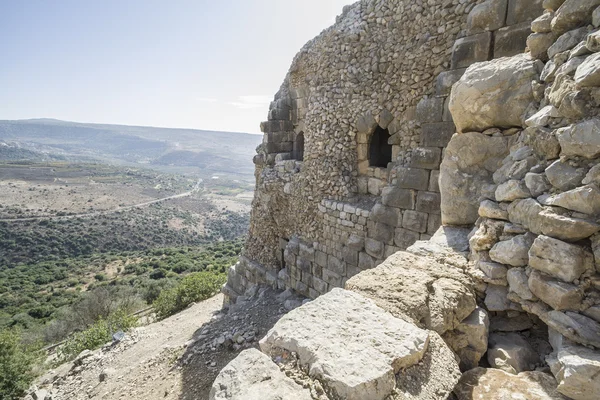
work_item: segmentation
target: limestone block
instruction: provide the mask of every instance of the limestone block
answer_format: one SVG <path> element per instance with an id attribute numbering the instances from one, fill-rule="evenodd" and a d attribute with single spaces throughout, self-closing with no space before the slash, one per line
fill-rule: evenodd
<path id="1" fill-rule="evenodd" d="M 553 279 L 537 271 L 533 271 L 529 277 L 529 287 L 532 293 L 555 310 L 577 310 L 579 307 L 583 298 L 582 292 L 577 286 Z"/>
<path id="2" fill-rule="evenodd" d="M 344 276 L 346 271 L 346 266 L 344 262 L 336 257 L 332 256 L 333 255 L 328 255 L 328 258 L 327 269 L 341 276 Z"/>
<path id="3" fill-rule="evenodd" d="M 249 349 L 242 352 L 233 360 L 223 368 L 213 383 L 209 396 L 209 400 L 274 400 L 279 399 L 302 400 L 312 400 L 310 391 L 297 384 L 283 373 L 270 357 L 255 349 Z"/>
<path id="4" fill-rule="evenodd" d="M 494 49 L 494 58 L 506 57 L 510 57 L 524 52 L 527 42 L 528 37 L 531 33 L 530 22 L 524 22 L 519 24 L 499 29 L 495 34 Z"/>
<path id="5" fill-rule="evenodd" d="M 585 169 L 580 168 L 576 168 L 561 160 L 557 160 L 545 169 L 547 180 L 554 186 L 562 191 L 568 191 L 575 188 L 580 185 L 587 172 Z M 566 131 L 562 139 L 565 143 L 569 142 Z M 565 151 L 563 146 L 563 153 Z M 574 143 L 571 140 L 570 143 Z"/>
<path id="6" fill-rule="evenodd" d="M 466 371 L 478 366 L 479 362 L 487 350 L 488 346 L 489 320 L 488 313 L 482 308 L 478 307 L 452 331 L 447 332 L 443 337 L 446 342 L 460 358 L 460 366 L 461 370 Z"/>
<path id="7" fill-rule="evenodd" d="M 556 37 L 553 33 L 533 33 L 527 37 L 526 44 L 531 53 L 532 58 L 537 59 L 544 60 L 544 61 L 548 59 L 548 55 L 547 52 L 550 46 L 553 44 Z M 542 74 L 542 81 L 546 80 L 544 72 Z M 547 64 L 548 69 L 555 64 Z"/>
<path id="8" fill-rule="evenodd" d="M 465 132 L 471 130 L 481 131 L 493 127 L 503 127 L 508 128 L 522 125 L 528 110 L 534 101 L 533 92 L 531 85 L 531 80 L 537 80 L 541 71 L 541 66 L 525 54 L 509 58 L 504 58 L 476 64 L 468 68 L 466 72 L 460 80 L 453 88 L 450 103 L 450 110 L 459 132 Z"/>
<path id="9" fill-rule="evenodd" d="M 593 23 L 592 22 L 592 13 L 594 9 L 600 5 L 600 0 L 566 0 L 556 11 L 555 16 L 552 22 L 552 31 L 558 34 L 562 34 L 570 30 Z"/>
<path id="10" fill-rule="evenodd" d="M 517 306 L 512 303 L 508 298 L 508 288 L 504 286 L 496 285 L 488 285 L 486 290 L 485 305 L 488 311 L 496 311 L 519 310 Z"/>
<path id="11" fill-rule="evenodd" d="M 368 238 L 366 239 L 365 240 L 365 251 L 371 256 L 377 259 L 380 259 L 384 257 L 384 244 L 381 242 Z"/>
<path id="12" fill-rule="evenodd" d="M 509 286 L 509 291 L 517 294 L 521 299 L 526 300 L 534 300 L 535 297 L 529 288 L 528 281 L 528 276 L 527 276 L 524 268 L 511 268 L 507 273 L 507 279 Z"/>
<path id="13" fill-rule="evenodd" d="M 435 86 L 436 95 L 441 96 L 448 96 L 450 93 L 453 85 L 459 80 L 466 70 L 465 68 L 464 68 L 441 72 L 436 79 Z"/>
<path id="14" fill-rule="evenodd" d="M 453 122 L 441 122 L 437 123 L 430 123 L 422 124 L 421 145 L 425 146 L 436 147 L 446 147 L 456 130 L 455 126 Z"/>
<path id="15" fill-rule="evenodd" d="M 600 392 L 600 364 L 600 351 L 587 348 L 570 343 L 560 348 L 557 353 L 557 368 L 553 370 L 555 377 L 558 382 L 558 391 L 566 396 L 576 400 L 593 400 L 597 399 Z"/>
<path id="16" fill-rule="evenodd" d="M 545 202 L 546 205 L 558 206 L 585 214 L 596 215 L 600 213 L 600 189 L 594 184 L 581 187 L 549 197 Z"/>
<path id="17" fill-rule="evenodd" d="M 504 26 L 506 15 L 508 0 L 488 0 L 474 7 L 469 14 L 467 20 L 467 34 L 471 35 L 482 32 L 489 31 L 494 31 Z"/>
<path id="18" fill-rule="evenodd" d="M 350 235 L 346 243 L 346 246 L 354 250 L 359 251 L 363 250 L 364 246 L 364 238 L 354 234 Z"/>
<path id="19" fill-rule="evenodd" d="M 547 325 L 553 329 L 559 332 L 569 339 L 578 343 L 595 347 L 600 349 L 600 324 L 592 319 L 577 313 L 568 311 L 564 312 L 554 310 L 549 312 L 545 315 L 540 316 Z"/>
<path id="20" fill-rule="evenodd" d="M 515 316 L 507 317 L 497 315 L 492 318 L 490 322 L 490 330 L 493 332 L 519 332 L 524 331 L 533 327 L 533 323 L 530 317 L 525 313 L 519 313 Z"/>
<path id="21" fill-rule="evenodd" d="M 455 135 L 446 149 L 440 170 L 441 210 L 443 223 L 449 225 L 467 225 L 472 224 L 477 220 L 479 206 L 482 199 L 482 193 L 486 184 L 492 183 L 492 175 L 500 166 L 502 161 L 508 154 L 508 139 L 503 137 L 492 137 L 474 132 Z"/>
<path id="22" fill-rule="evenodd" d="M 546 174 L 527 173 L 525 177 L 525 183 L 528 189 L 533 197 L 537 197 L 551 189 L 552 185 L 548 181 L 545 175 Z"/>
<path id="23" fill-rule="evenodd" d="M 471 280 L 455 267 L 439 263 L 432 258 L 419 256 L 400 251 L 394 254 L 377 267 L 371 270 L 365 271 L 347 281 L 346 289 L 354 291 L 372 299 L 381 307 L 395 316 L 442 334 L 457 327 L 462 321 L 472 313 L 476 306 Z"/>
<path id="24" fill-rule="evenodd" d="M 594 10 L 592 16 L 592 25 L 596 28 L 600 27 L 600 6 L 595 9 Z"/>
<path id="25" fill-rule="evenodd" d="M 477 264 L 478 268 L 489 278 L 493 280 L 506 280 L 507 276 L 508 268 L 502 264 L 491 262 L 479 261 Z"/>
<path id="26" fill-rule="evenodd" d="M 260 342 L 260 346 L 263 352 L 270 354 L 280 349 L 296 353 L 302 366 L 306 367 L 310 376 L 318 379 L 339 397 L 351 400 L 368 398 L 382 400 L 391 394 L 395 386 L 395 375 L 400 369 L 409 367 L 419 362 L 427 350 L 429 339 L 428 332 L 393 316 L 375 305 L 372 301 L 352 292 L 340 289 L 334 290 L 292 311 L 281 318 Z"/>
<path id="27" fill-rule="evenodd" d="M 508 220 L 508 212 L 500 208 L 499 204 L 493 201 L 489 200 L 485 200 L 480 203 L 478 211 L 479 216 L 486 218 L 496 219 L 501 220 Z"/>
<path id="28" fill-rule="evenodd" d="M 374 196 L 379 196 L 384 185 L 384 184 L 381 179 L 375 178 L 369 178 L 368 181 L 368 187 L 367 189 L 369 194 L 376 195 Z"/>
<path id="29" fill-rule="evenodd" d="M 417 197 L 416 210 L 422 212 L 430 214 L 433 213 L 440 213 L 440 195 L 439 193 L 420 191 Z"/>
<path id="30" fill-rule="evenodd" d="M 414 168 L 431 169 L 438 169 L 441 161 L 441 149 L 437 147 L 419 147 L 412 150 L 411 161 L 410 166 Z"/>
<path id="31" fill-rule="evenodd" d="M 587 238 L 600 230 L 600 225 L 592 221 L 578 218 L 574 218 L 559 214 L 549 207 L 543 207 L 534 199 L 516 200 L 508 207 L 509 217 L 511 222 L 519 224 L 536 234 L 542 234 L 563 240 L 572 242 Z"/>
<path id="32" fill-rule="evenodd" d="M 370 269 L 375 267 L 376 263 L 375 264 L 375 259 L 364 252 L 360 252 L 359 255 L 359 263 L 358 265 L 359 269 L 364 270 Z"/>
<path id="33" fill-rule="evenodd" d="M 499 242 L 494 245 L 489 254 L 491 259 L 502 264 L 505 264 L 517 267 L 526 266 L 529 261 L 529 251 L 536 237 L 530 233 L 523 235 L 518 235 L 509 240 Z"/>
<path id="34" fill-rule="evenodd" d="M 427 234 L 434 235 L 439 229 L 441 225 L 441 215 L 439 214 L 429 214 L 428 219 L 427 230 Z"/>
<path id="35" fill-rule="evenodd" d="M 587 36 L 585 43 L 585 50 L 588 51 L 581 55 L 587 56 L 590 52 L 594 53 L 600 51 L 600 31 L 595 32 L 591 33 Z M 570 54 L 570 58 L 575 56 L 575 54 Z M 583 52 L 584 50 L 579 47 L 579 51 Z M 574 50 L 570 53 L 575 53 L 575 48 Z"/>
<path id="36" fill-rule="evenodd" d="M 342 260 L 346 263 L 355 266 L 359 265 L 358 264 L 358 251 L 348 247 L 344 246 L 342 250 Z"/>
<path id="37" fill-rule="evenodd" d="M 532 371 L 540 361 L 539 355 L 523 337 L 516 333 L 492 333 L 489 337 L 489 346 L 487 354 L 488 361 L 492 367 L 497 368 L 509 373 L 516 374 L 526 371 Z"/>
<path id="38" fill-rule="evenodd" d="M 443 98 L 434 97 L 432 98 L 423 98 L 417 105 L 417 121 L 424 123 L 440 122 L 442 121 L 442 117 L 444 102 Z"/>
<path id="39" fill-rule="evenodd" d="M 341 287 L 342 285 L 342 277 L 338 274 L 328 269 L 324 268 L 322 272 L 322 280 L 328 284 L 330 288 L 333 287 Z"/>
<path id="40" fill-rule="evenodd" d="M 557 130 L 556 135 L 562 149 L 561 156 L 581 156 L 589 159 L 597 157 L 600 153 L 600 119 L 595 118 L 590 120 L 585 121 Z"/>
<path id="41" fill-rule="evenodd" d="M 548 52 L 548 57 L 553 58 L 556 54 L 564 52 L 573 48 L 578 44 L 584 39 L 588 32 L 587 27 L 581 28 L 569 31 L 563 34 L 549 47 Z"/>
<path id="42" fill-rule="evenodd" d="M 504 202 L 511 202 L 518 199 L 522 199 L 531 197 L 531 194 L 528 189 L 524 181 L 515 180 L 513 179 L 499 185 L 495 193 L 495 197 L 497 201 Z"/>
<path id="43" fill-rule="evenodd" d="M 454 390 L 458 400 L 466 400 L 485 399 L 492 400 L 515 399 L 540 400 L 568 400 L 556 390 L 557 385 L 556 381 L 551 375 L 537 371 L 533 371 L 523 372 L 517 375 L 511 374 L 498 369 L 492 368 L 488 369 L 482 368 L 476 368 L 464 373 L 459 382 Z"/>
<path id="44" fill-rule="evenodd" d="M 411 230 L 401 228 L 397 228 L 395 232 L 394 240 L 394 244 L 402 250 L 406 250 L 410 246 L 414 244 L 419 238 L 419 233 Z"/>
<path id="45" fill-rule="evenodd" d="M 427 190 L 429 181 L 429 171 L 424 169 L 399 167 L 397 170 L 397 186 L 401 188 L 408 189 L 423 190 Z"/>
<path id="46" fill-rule="evenodd" d="M 543 8 L 547 10 L 555 11 L 566 1 L 564 0 L 544 0 L 543 3 Z"/>
<path id="47" fill-rule="evenodd" d="M 427 230 L 427 222 L 428 214 L 418 211 L 408 210 L 403 213 L 402 222 L 402 227 L 416 232 L 425 233 Z"/>
<path id="48" fill-rule="evenodd" d="M 467 67 L 474 63 L 488 60 L 490 56 L 492 37 L 491 31 L 478 34 L 458 39 L 454 44 L 451 63 L 451 69 L 455 69 Z"/>
<path id="49" fill-rule="evenodd" d="M 402 214 L 400 210 L 396 208 L 384 206 L 383 204 L 377 203 L 373 208 L 370 216 L 371 220 L 376 222 L 385 224 L 393 226 L 399 226 L 402 218 Z"/>
<path id="50" fill-rule="evenodd" d="M 542 14 L 543 12 L 542 0 L 509 0 L 507 17 L 506 22 L 507 25 L 511 25 L 533 20 Z"/>
<path id="51" fill-rule="evenodd" d="M 439 194 L 439 170 L 432 170 L 430 174 L 429 186 L 428 191 L 433 192 L 438 192 Z"/>
<path id="52" fill-rule="evenodd" d="M 399 208 L 406 209 L 414 209 L 416 202 L 416 192 L 412 190 L 408 189 L 404 189 L 397 187 L 389 186 L 382 189 L 382 203 L 386 206 Z"/>
<path id="53" fill-rule="evenodd" d="M 572 282 L 577 279 L 587 270 L 593 271 L 594 269 L 592 252 L 585 248 L 580 246 L 567 243 L 544 235 L 540 235 L 535 240 L 529 252 L 529 265 L 533 268 L 558 278 L 566 282 Z"/>
<path id="54" fill-rule="evenodd" d="M 546 10 L 546 12 L 534 20 L 531 24 L 531 30 L 536 33 L 546 33 L 551 32 L 551 22 L 554 17 L 554 12 Z"/>

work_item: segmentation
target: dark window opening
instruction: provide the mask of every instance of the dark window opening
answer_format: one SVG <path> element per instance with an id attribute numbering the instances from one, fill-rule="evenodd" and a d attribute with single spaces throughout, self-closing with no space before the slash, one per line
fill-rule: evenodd
<path id="1" fill-rule="evenodd" d="M 280 267 L 281 269 L 285 269 L 286 268 L 285 255 L 285 250 L 283 249 L 281 249 L 280 254 Z"/>
<path id="2" fill-rule="evenodd" d="M 296 135 L 296 140 L 294 141 L 293 158 L 298 161 L 303 161 L 304 153 L 304 135 L 302 132 Z"/>
<path id="3" fill-rule="evenodd" d="M 392 146 L 388 142 L 390 136 L 389 131 L 378 126 L 372 135 L 369 147 L 369 165 L 372 167 L 379 167 L 386 168 L 388 164 L 392 161 Z"/>

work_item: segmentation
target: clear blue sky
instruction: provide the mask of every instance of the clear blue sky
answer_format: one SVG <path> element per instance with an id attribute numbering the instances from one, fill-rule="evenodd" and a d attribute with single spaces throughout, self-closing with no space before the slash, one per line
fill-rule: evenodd
<path id="1" fill-rule="evenodd" d="M 249 132 L 258 134 L 260 121 L 265 120 L 269 102 L 279 87 L 297 51 L 309 40 L 334 22 L 345 4 L 352 4 L 351 0 L 24 0 L 0 0 L 0 119 L 52 118 L 75 121 Z"/>

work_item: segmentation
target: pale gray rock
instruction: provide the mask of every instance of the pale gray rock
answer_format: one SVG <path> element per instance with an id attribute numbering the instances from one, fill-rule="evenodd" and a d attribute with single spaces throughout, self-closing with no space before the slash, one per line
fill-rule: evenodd
<path id="1" fill-rule="evenodd" d="M 549 205 L 558 206 L 585 214 L 596 215 L 600 213 L 600 190 L 594 183 L 552 196 L 545 200 L 545 204 Z"/>
<path id="2" fill-rule="evenodd" d="M 209 396 L 209 400 L 279 400 L 283 399 L 298 400 L 312 400 L 310 391 L 296 384 L 292 379 L 288 378 L 268 356 L 255 349 L 249 349 L 242 352 L 225 367 L 221 371 L 213 383 Z"/>
<path id="3" fill-rule="evenodd" d="M 555 310 L 577 310 L 583 298 L 583 294 L 579 287 L 552 278 L 537 271 L 532 271 L 529 277 L 529 287 L 532 293 Z"/>
<path id="4" fill-rule="evenodd" d="M 521 299 L 528 300 L 534 300 L 535 297 L 529 288 L 528 281 L 528 277 L 526 273 L 524 268 L 511 268 L 507 273 L 507 279 L 509 287 L 510 292 L 516 293 Z"/>
<path id="5" fill-rule="evenodd" d="M 483 220 L 477 229 L 471 237 L 469 241 L 471 250 L 478 251 L 486 251 L 491 249 L 499 240 L 500 235 L 503 233 L 504 225 L 501 221 L 491 220 Z"/>
<path id="6" fill-rule="evenodd" d="M 449 107 L 454 121 L 459 132 L 480 131 L 493 127 L 499 127 L 508 128 L 516 126 L 522 126 L 527 112 L 534 100 L 531 81 L 539 79 L 542 66 L 524 54 L 509 58 L 503 58 L 485 62 L 473 64 L 454 86 L 451 94 Z M 510 98 L 510 102 L 505 101 Z"/>
<path id="7" fill-rule="evenodd" d="M 510 265 L 516 267 L 526 266 L 529 261 L 529 250 L 534 242 L 535 236 L 530 233 L 523 235 L 519 235 L 509 240 L 499 242 L 494 245 L 489 254 L 492 260 L 502 264 Z"/>
<path id="8" fill-rule="evenodd" d="M 523 140 L 533 149 L 535 154 L 540 158 L 548 160 L 558 159 L 561 150 L 560 145 L 552 130 L 541 127 L 531 127 L 523 130 Z"/>
<path id="9" fill-rule="evenodd" d="M 579 65 L 575 74 L 575 81 L 579 87 L 595 87 L 600 86 L 600 54 L 596 53 L 586 58 L 584 62 Z"/>
<path id="10" fill-rule="evenodd" d="M 499 205 L 495 202 L 490 200 L 485 200 L 480 203 L 478 212 L 479 216 L 486 218 L 496 219 L 501 220 L 508 220 L 508 211 L 501 209 Z"/>
<path id="11" fill-rule="evenodd" d="M 529 35 L 526 41 L 527 47 L 530 51 L 532 58 L 537 59 L 544 60 L 548 59 L 547 51 L 554 42 L 556 35 L 552 33 L 534 33 Z M 541 81 L 546 81 L 549 76 L 548 70 L 546 73 L 542 73 Z M 553 65 L 548 65 L 547 65 L 549 69 Z"/>
<path id="12" fill-rule="evenodd" d="M 551 59 L 557 54 L 571 49 L 584 39 L 588 32 L 586 27 L 581 28 L 569 31 L 561 35 L 548 50 L 548 55 Z"/>
<path id="13" fill-rule="evenodd" d="M 596 32 L 591 33 L 587 36 L 585 44 L 586 49 L 590 52 L 594 53 L 600 51 L 600 32 L 596 31 Z"/>
<path id="14" fill-rule="evenodd" d="M 566 0 L 556 11 L 555 16 L 552 22 L 552 31 L 558 34 L 562 34 L 570 30 L 592 23 L 592 13 L 595 8 L 600 5 L 600 0 Z"/>
<path id="15" fill-rule="evenodd" d="M 499 185 L 495 193 L 496 200 L 502 202 L 504 201 L 509 202 L 519 199 L 522 199 L 531 197 L 531 194 L 523 181 L 515 180 L 511 180 Z"/>
<path id="16" fill-rule="evenodd" d="M 508 299 L 508 289 L 506 286 L 494 285 L 488 285 L 486 290 L 485 305 L 488 311 L 496 311 L 519 310 L 519 307 Z"/>
<path id="17" fill-rule="evenodd" d="M 508 268 L 505 265 L 493 262 L 478 261 L 477 265 L 478 267 L 488 278 L 496 280 L 506 280 Z"/>
<path id="18" fill-rule="evenodd" d="M 490 331 L 495 332 L 518 332 L 527 330 L 533 328 L 533 323 L 531 319 L 527 313 L 518 313 L 518 315 L 509 317 L 510 316 L 495 316 L 491 319 L 490 324 Z"/>
<path id="19" fill-rule="evenodd" d="M 525 177 L 525 184 L 533 197 L 537 197 L 545 193 L 553 187 L 548 181 L 545 174 L 527 173 Z"/>
<path id="20" fill-rule="evenodd" d="M 594 270 L 592 253 L 587 249 L 580 246 L 567 243 L 544 235 L 540 235 L 534 241 L 529 252 L 529 264 L 531 267 L 558 278 L 566 282 L 572 282 L 577 279 L 587 270 L 593 271 Z"/>
<path id="21" fill-rule="evenodd" d="M 499 369 L 492 368 L 488 369 L 482 368 L 476 368 L 465 373 L 461 378 L 454 391 L 459 400 L 477 400 L 481 399 L 490 400 L 503 400 L 512 399 L 535 400 L 567 400 L 567 398 L 558 393 L 556 380 L 551 375 L 537 371 L 530 371 L 521 373 L 516 375 L 508 373 Z"/>
<path id="22" fill-rule="evenodd" d="M 600 27 L 600 7 L 595 8 L 592 15 L 592 25 L 597 28 Z"/>
<path id="23" fill-rule="evenodd" d="M 445 151 L 445 155 L 440 168 L 440 181 L 442 221 L 444 225 L 471 225 L 477 220 L 479 206 L 482 199 L 484 186 L 492 183 L 492 175 L 500 166 L 502 161 L 509 153 L 509 139 L 504 137 L 491 137 L 475 132 L 454 135 Z"/>
<path id="24" fill-rule="evenodd" d="M 572 166 L 560 160 L 559 159 L 546 168 L 545 172 L 548 180 L 553 186 L 563 191 L 567 191 L 575 188 L 580 185 L 587 172 L 585 169 L 572 167 Z M 566 143 L 568 139 L 565 135 L 562 140 Z M 564 153 L 564 146 L 563 151 Z"/>
<path id="25" fill-rule="evenodd" d="M 489 318 L 487 311 L 482 308 L 478 307 L 453 330 L 446 333 L 443 337 L 448 346 L 458 355 L 461 361 L 460 366 L 461 370 L 466 371 L 478 366 L 479 362 L 487 350 L 488 346 Z"/>
<path id="26" fill-rule="evenodd" d="M 317 379 L 338 396 L 347 399 L 384 399 L 391 394 L 395 386 L 395 375 L 400 369 L 407 368 L 419 362 L 427 350 L 429 339 L 428 332 L 393 316 L 377 306 L 373 302 L 356 293 L 336 288 L 330 292 L 294 310 L 282 317 L 260 342 L 261 350 L 267 354 L 282 350 L 294 352 L 298 355 L 300 364 L 307 369 L 310 376 Z"/>
<path id="27" fill-rule="evenodd" d="M 542 127 L 548 125 L 552 117 L 553 118 L 557 118 L 561 117 L 561 116 L 557 108 L 551 105 L 549 105 L 544 107 L 532 116 L 525 121 L 525 124 L 529 127 Z"/>
<path id="28" fill-rule="evenodd" d="M 470 35 L 486 31 L 494 31 L 500 28 L 504 25 L 508 1 L 509 0 L 488 0 L 475 6 L 468 16 L 467 23 L 467 32 Z"/>
<path id="29" fill-rule="evenodd" d="M 592 183 L 597 185 L 600 184 L 600 164 L 597 164 L 590 169 L 585 177 L 582 182 L 585 185 L 592 184 Z"/>
<path id="30" fill-rule="evenodd" d="M 551 23 L 554 16 L 554 12 L 550 11 L 546 11 L 544 14 L 532 21 L 531 26 L 532 31 L 536 33 L 544 33 L 551 32 Z"/>
<path id="31" fill-rule="evenodd" d="M 600 358 L 600 351 L 569 343 L 563 346 L 557 351 L 556 358 L 557 365 L 552 369 L 558 384 L 558 391 L 566 396 L 576 400 L 597 400 L 600 392 Z"/>
<path id="32" fill-rule="evenodd" d="M 554 310 L 544 315 L 538 315 L 548 326 L 557 331 L 569 339 L 578 343 L 595 347 L 600 349 L 600 324 L 592 319 L 578 313 L 569 311 L 565 312 Z"/>
<path id="33" fill-rule="evenodd" d="M 585 121 L 560 129 L 555 133 L 562 149 L 561 156 L 581 156 L 590 159 L 597 157 L 600 153 L 600 119 L 595 118 L 590 120 Z M 599 63 L 600 66 L 600 58 Z"/>
<path id="34" fill-rule="evenodd" d="M 492 333 L 489 337 L 489 346 L 487 354 L 488 361 L 492 367 L 500 369 L 506 372 L 514 374 L 535 369 L 536 365 L 540 363 L 540 359 L 538 354 L 526 340 L 520 335 L 516 333 Z"/>

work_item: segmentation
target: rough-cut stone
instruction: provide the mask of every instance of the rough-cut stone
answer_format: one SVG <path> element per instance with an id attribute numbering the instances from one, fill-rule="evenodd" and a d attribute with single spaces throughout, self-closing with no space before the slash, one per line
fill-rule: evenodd
<path id="1" fill-rule="evenodd" d="M 541 127 L 530 127 L 523 131 L 523 141 L 533 149 L 535 154 L 540 158 L 548 160 L 552 160 L 558 158 L 561 150 L 561 147 L 552 130 Z"/>
<path id="2" fill-rule="evenodd" d="M 529 21 L 502 28 L 495 32 L 494 51 L 494 58 L 509 57 L 522 53 L 526 45 L 527 39 L 531 32 Z"/>
<path id="3" fill-rule="evenodd" d="M 318 379 L 338 396 L 349 399 L 385 399 L 395 387 L 395 375 L 400 369 L 409 367 L 419 362 L 426 352 L 430 333 L 391 315 L 375 305 L 372 301 L 352 292 L 341 289 L 334 290 L 292 311 L 280 319 L 260 342 L 260 346 L 264 353 L 270 354 L 280 349 L 297 353 L 300 364 L 308 368 L 309 375 Z"/>
<path id="4" fill-rule="evenodd" d="M 508 25 L 512 25 L 523 22 L 528 22 L 537 17 L 543 12 L 542 0 L 510 0 L 508 8 L 506 24 Z"/>
<path id="5" fill-rule="evenodd" d="M 557 54 L 571 49 L 583 40 L 588 32 L 586 27 L 566 32 L 559 37 L 548 50 L 548 55 L 551 59 Z"/>
<path id="6" fill-rule="evenodd" d="M 539 235 L 534 241 L 529 252 L 529 265 L 533 268 L 558 278 L 566 282 L 572 282 L 577 279 L 587 270 L 593 271 L 593 254 L 585 248 L 580 246 L 567 243 L 544 235 Z"/>
<path id="7" fill-rule="evenodd" d="M 500 221 L 490 220 L 483 220 L 480 224 L 476 231 L 470 238 L 469 243 L 472 251 L 485 251 L 489 250 L 498 242 L 499 238 L 503 231 L 504 227 L 504 223 Z"/>
<path id="8" fill-rule="evenodd" d="M 503 201 L 510 202 L 519 199 L 529 198 L 531 194 L 523 181 L 514 180 L 510 180 L 498 186 L 496 190 L 495 195 L 497 201 Z"/>
<path id="9" fill-rule="evenodd" d="M 480 360 L 487 350 L 488 346 L 489 318 L 488 313 L 482 308 L 478 307 L 452 331 L 447 332 L 443 337 L 446 342 L 460 358 L 460 366 L 461 370 L 466 371 L 478 366 Z"/>
<path id="10" fill-rule="evenodd" d="M 534 242 L 535 236 L 529 233 L 524 235 L 519 235 L 509 240 L 497 242 L 490 251 L 490 258 L 494 261 L 504 264 L 506 264 L 517 267 L 526 266 L 529 261 L 529 255 L 528 253 L 530 248 Z"/>
<path id="11" fill-rule="evenodd" d="M 503 220 L 508 220 L 508 211 L 501 209 L 499 205 L 495 202 L 490 200 L 485 200 L 480 203 L 478 213 L 480 217 L 489 218 Z"/>
<path id="12" fill-rule="evenodd" d="M 591 159 L 600 155 L 600 119 L 595 118 L 567 127 L 559 129 L 556 133 L 557 138 L 562 148 L 561 156 L 579 156 Z M 598 64 L 600 67 L 600 58 Z"/>
<path id="13" fill-rule="evenodd" d="M 505 316 L 494 316 L 490 323 L 490 330 L 493 332 L 518 332 L 527 330 L 533 328 L 533 322 L 529 316 L 525 313 L 520 313 L 516 316 L 511 317 Z"/>
<path id="14" fill-rule="evenodd" d="M 469 14 L 467 21 L 467 30 L 470 35 L 486 31 L 493 31 L 503 27 L 505 20 L 508 0 L 488 0 L 474 7 L 472 11 Z"/>
<path id="15" fill-rule="evenodd" d="M 537 197 L 551 189 L 552 185 L 548 181 L 544 174 L 531 173 L 527 173 L 525 177 L 525 183 L 528 189 L 533 197 Z"/>
<path id="16" fill-rule="evenodd" d="M 517 375 L 511 374 L 498 369 L 477 368 L 464 373 L 454 391 L 459 400 L 506 400 L 511 399 L 534 400 L 568 400 L 558 392 L 556 389 L 557 385 L 556 380 L 550 375 L 539 371 L 523 372 Z"/>
<path id="17" fill-rule="evenodd" d="M 491 137 L 475 132 L 454 135 L 447 148 L 440 169 L 440 180 L 442 223 L 449 225 L 465 225 L 472 224 L 478 219 L 478 210 L 485 184 L 492 184 L 492 175 L 499 167 L 502 161 L 508 154 L 509 140 L 503 137 Z"/>
<path id="18" fill-rule="evenodd" d="M 508 288 L 504 286 L 496 285 L 488 285 L 486 290 L 485 305 L 488 311 L 497 311 L 518 310 L 515 304 L 512 303 L 508 298 Z"/>
<path id="19" fill-rule="evenodd" d="M 489 346 L 487 354 L 487 359 L 491 366 L 513 374 L 517 374 L 521 372 L 533 370 L 540 361 L 538 354 L 522 336 L 516 333 L 492 333 L 489 337 Z"/>
<path id="20" fill-rule="evenodd" d="M 479 34 L 461 38 L 455 41 L 452 53 L 451 65 L 451 69 L 455 69 L 467 67 L 474 63 L 488 60 L 492 38 L 492 32 L 485 32 Z"/>
<path id="21" fill-rule="evenodd" d="M 547 52 L 549 48 L 553 43 L 555 38 L 555 35 L 551 33 L 534 33 L 529 35 L 526 42 L 529 49 L 530 49 L 531 55 L 534 59 L 547 60 L 548 58 Z M 542 73 L 542 80 L 545 81 L 544 73 Z"/>
<path id="22" fill-rule="evenodd" d="M 511 58 L 504 58 L 472 65 L 455 85 L 452 91 L 449 105 L 454 121 L 459 132 L 466 132 L 470 130 L 481 131 L 493 127 L 505 127 L 522 126 L 528 109 L 534 101 L 531 81 L 539 79 L 541 68 L 536 62 L 525 55 L 519 55 Z"/>
<path id="23" fill-rule="evenodd" d="M 592 13 L 595 8 L 600 5 L 600 0 L 566 0 L 556 11 L 555 17 L 552 22 L 552 31 L 558 34 L 562 34 L 572 29 L 592 23 Z"/>
<path id="24" fill-rule="evenodd" d="M 347 281 L 346 289 L 359 293 L 372 299 L 376 304 L 399 318 L 416 324 L 421 327 L 430 329 L 442 334 L 447 331 L 453 329 L 475 309 L 476 305 L 469 278 L 454 268 L 437 262 L 431 258 L 419 256 L 399 251 L 390 257 L 382 264 L 371 270 L 363 272 Z"/>
<path id="25" fill-rule="evenodd" d="M 578 309 L 583 297 L 582 291 L 577 286 L 573 285 L 553 279 L 537 271 L 533 271 L 530 275 L 529 280 L 529 287 L 532 293 L 546 303 L 556 310 Z"/>
<path id="26" fill-rule="evenodd" d="M 416 196 L 414 191 L 409 189 L 404 189 L 396 187 L 391 186 L 383 189 L 382 194 L 382 203 L 386 206 L 407 209 L 414 209 L 416 201 Z"/>
<path id="27" fill-rule="evenodd" d="M 545 202 L 546 205 L 558 206 L 585 214 L 596 215 L 600 213 L 600 189 L 594 184 L 581 187 L 549 197 Z"/>
<path id="28" fill-rule="evenodd" d="M 548 181 L 555 187 L 563 191 L 567 191 L 575 188 L 580 185 L 586 174 L 586 170 L 581 168 L 576 168 L 560 160 L 557 160 L 548 167 L 545 171 Z"/>
<path id="29" fill-rule="evenodd" d="M 596 400 L 600 391 L 600 357 L 600 351 L 596 351 L 570 343 L 563 346 L 557 351 L 556 358 L 557 365 L 552 369 L 558 384 L 558 391 L 566 396 L 578 400 Z"/>
<path id="30" fill-rule="evenodd" d="M 536 33 L 544 33 L 551 32 L 551 22 L 554 16 L 554 12 L 548 11 L 542 15 L 535 19 L 531 24 L 531 30 Z"/>
<path id="31" fill-rule="evenodd" d="M 529 288 L 528 283 L 528 277 L 526 273 L 524 268 L 511 268 L 507 273 L 507 279 L 509 286 L 509 290 L 515 293 L 522 299 L 527 300 L 531 300 L 535 299 L 535 297 Z"/>
<path id="32" fill-rule="evenodd" d="M 210 400 L 279 400 L 283 399 L 298 400 L 312 400 L 310 391 L 296 384 L 292 379 L 288 378 L 268 356 L 255 349 L 249 349 L 242 352 L 221 371 L 213 383 L 209 396 Z"/>

